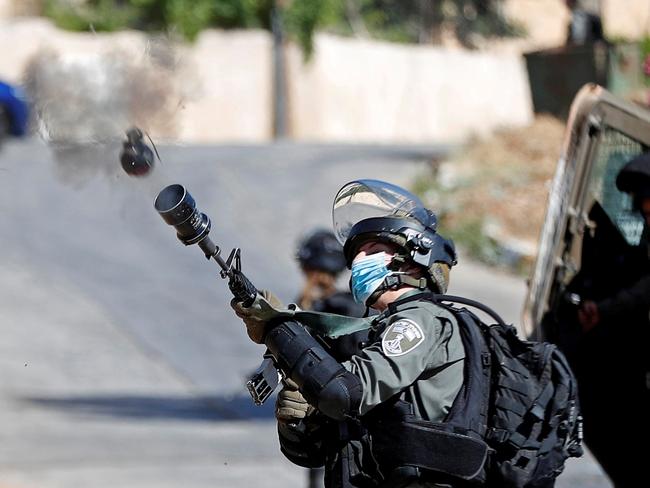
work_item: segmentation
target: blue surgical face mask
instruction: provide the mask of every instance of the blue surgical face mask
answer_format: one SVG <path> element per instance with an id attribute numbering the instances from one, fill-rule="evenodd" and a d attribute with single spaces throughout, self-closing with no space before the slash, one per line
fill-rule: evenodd
<path id="1" fill-rule="evenodd" d="M 351 289 L 353 298 L 357 303 L 365 305 L 366 301 L 377 289 L 387 277 L 394 273 L 390 271 L 386 267 L 387 257 L 386 252 L 379 252 L 354 260 L 351 266 Z"/>

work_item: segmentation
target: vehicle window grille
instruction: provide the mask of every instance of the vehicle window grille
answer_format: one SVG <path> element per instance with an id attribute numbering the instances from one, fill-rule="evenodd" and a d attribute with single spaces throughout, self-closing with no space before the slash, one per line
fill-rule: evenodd
<path id="1" fill-rule="evenodd" d="M 632 198 L 627 194 L 619 191 L 616 187 L 615 183 L 618 172 L 629 160 L 647 150 L 641 143 L 620 132 L 606 126 L 602 132 L 593 166 L 589 177 L 588 190 L 591 196 L 599 202 L 628 244 L 633 245 L 639 245 L 643 228 L 643 221 L 639 213 L 632 209 Z"/>

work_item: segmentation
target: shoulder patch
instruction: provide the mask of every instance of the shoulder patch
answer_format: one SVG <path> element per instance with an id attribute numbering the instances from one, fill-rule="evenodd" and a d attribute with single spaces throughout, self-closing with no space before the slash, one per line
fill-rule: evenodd
<path id="1" fill-rule="evenodd" d="M 385 332 L 382 339 L 382 350 L 386 356 L 400 356 L 406 354 L 414 349 L 424 341 L 424 335 L 420 326 L 412 320 L 408 319 L 399 319 L 388 327 Z"/>

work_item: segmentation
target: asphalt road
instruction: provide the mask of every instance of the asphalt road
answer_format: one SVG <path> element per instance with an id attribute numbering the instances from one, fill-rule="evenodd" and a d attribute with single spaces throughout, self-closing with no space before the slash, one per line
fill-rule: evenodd
<path id="1" fill-rule="evenodd" d="M 297 293 L 301 277 L 292 256 L 298 237 L 315 226 L 331 226 L 331 198 L 347 180 L 370 176 L 406 186 L 425 170 L 428 159 L 445 148 L 413 148 L 299 145 L 195 147 L 168 146 L 159 148 L 163 161 L 148 178 L 136 179 L 124 175 L 117 162 L 119 143 L 108 143 L 88 151 L 53 150 L 38 140 L 8 143 L 0 153 L 0 331 L 0 486 L 32 488 L 177 487 L 283 487 L 304 485 L 305 473 L 284 460 L 278 450 L 271 406 L 253 407 L 244 388 L 245 377 L 258 363 L 262 347 L 251 344 L 228 306 L 230 295 L 213 262 L 207 262 L 196 246 L 185 248 L 152 208 L 156 192 L 171 182 L 185 185 L 212 220 L 211 237 L 227 255 L 233 246 L 241 246 L 244 271 L 259 288 L 271 287 L 283 300 L 290 301 Z M 523 280 L 464 261 L 453 273 L 450 292 L 484 301 L 517 323 L 525 290 Z M 610 487 L 589 457 L 569 463 L 557 486 Z"/>

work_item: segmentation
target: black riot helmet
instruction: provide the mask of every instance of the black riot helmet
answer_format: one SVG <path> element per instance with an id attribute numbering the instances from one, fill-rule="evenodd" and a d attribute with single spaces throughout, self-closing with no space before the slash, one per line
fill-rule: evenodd
<path id="1" fill-rule="evenodd" d="M 449 269 L 458 262 L 453 242 L 437 233 L 437 218 L 431 210 L 427 209 L 418 197 L 399 187 L 383 181 L 364 179 L 350 182 L 343 186 L 336 195 L 333 206 L 333 221 L 336 238 L 344 247 L 344 253 L 348 267 L 364 243 L 371 241 L 386 242 L 398 246 L 397 259 L 393 260 L 396 266 L 406 263 L 419 266 L 424 272 L 428 288 L 444 293 L 447 289 L 449 277 Z"/>
<path id="2" fill-rule="evenodd" d="M 345 269 L 346 263 L 342 247 L 339 243 L 333 232 L 323 229 L 316 229 L 301 239 L 296 253 L 296 257 L 302 268 L 324 271 L 334 275 L 338 274 Z"/>
<path id="3" fill-rule="evenodd" d="M 650 198 L 650 151 L 640 155 L 629 161 L 620 171 L 616 179 L 616 186 L 620 191 L 631 194 L 633 198 L 633 203 L 635 208 L 640 207 L 641 200 L 645 198 Z"/>

